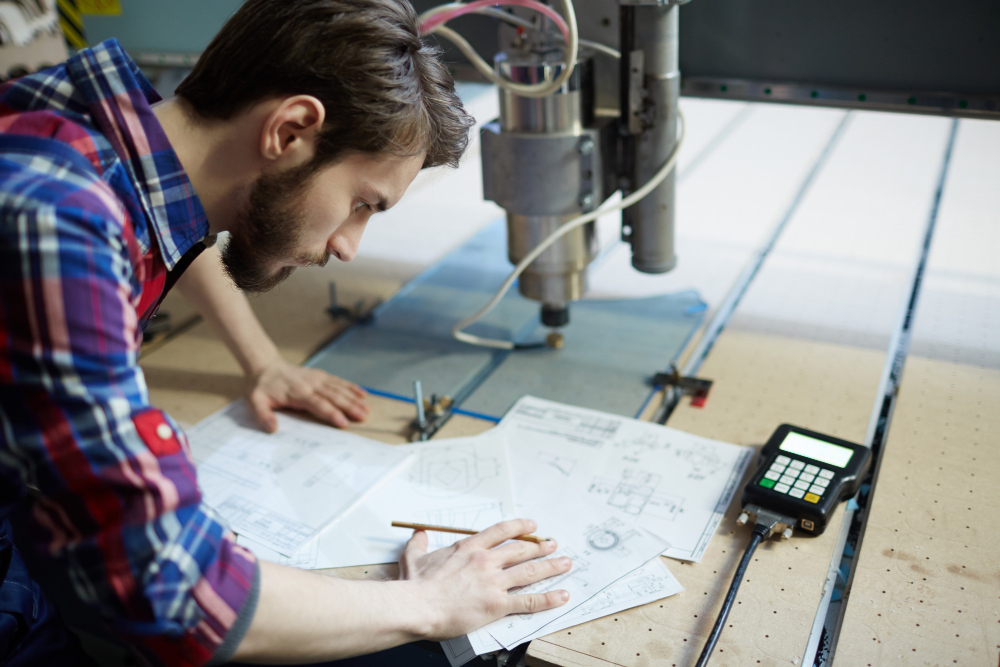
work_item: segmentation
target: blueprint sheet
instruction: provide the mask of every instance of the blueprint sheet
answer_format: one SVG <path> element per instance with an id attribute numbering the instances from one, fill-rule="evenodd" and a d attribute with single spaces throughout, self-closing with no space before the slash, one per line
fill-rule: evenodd
<path id="1" fill-rule="evenodd" d="M 662 559 L 656 558 L 605 589 L 585 603 L 522 641 L 528 641 L 637 606 L 663 599 L 681 592 L 683 588 L 666 566 Z M 459 638 L 441 642 L 444 651 L 452 667 L 459 667 L 478 655 L 499 651 L 502 647 L 484 628 Z"/>
<path id="2" fill-rule="evenodd" d="M 397 562 L 406 542 L 414 534 L 409 530 L 390 527 L 393 520 L 481 530 L 512 516 L 514 506 L 506 447 L 501 434 L 491 431 L 474 438 L 462 438 L 395 446 L 396 450 L 411 453 L 411 457 L 389 475 L 353 509 L 323 531 L 290 559 L 241 536 L 240 543 L 250 548 L 260 557 L 304 569 L 314 569 Z M 448 546 L 465 536 L 428 531 L 429 550 Z"/>
<path id="3" fill-rule="evenodd" d="M 201 422 L 187 433 L 198 467 L 198 477 L 206 501 L 218 511 L 236 533 L 285 556 L 292 556 L 328 524 L 351 508 L 374 486 L 410 455 L 409 451 L 284 414 L 278 414 L 279 428 L 276 434 L 266 434 L 258 429 L 245 403 L 238 401 Z"/>
<path id="4" fill-rule="evenodd" d="M 507 438 L 512 467 L 519 472 L 514 478 L 518 514 L 530 516 L 540 501 L 532 496 L 542 487 L 558 487 L 563 498 L 589 499 L 626 526 L 644 528 L 665 539 L 671 546 L 663 555 L 683 560 L 699 562 L 736 491 L 753 454 L 753 449 L 712 440 L 659 425 L 525 396 L 508 413 L 497 427 Z"/>
<path id="5" fill-rule="evenodd" d="M 482 629 L 506 649 L 524 642 L 544 629 L 589 601 L 610 585 L 620 580 L 657 557 L 669 545 L 665 540 L 642 528 L 626 526 L 606 512 L 600 515 L 585 502 L 575 502 L 558 496 L 553 490 L 546 504 L 535 507 L 530 516 L 538 523 L 537 535 L 551 537 L 558 541 L 558 549 L 547 558 L 569 557 L 574 561 L 570 571 L 512 591 L 511 595 L 567 590 L 570 595 L 569 601 L 561 607 L 531 614 L 512 614 L 487 625 Z"/>

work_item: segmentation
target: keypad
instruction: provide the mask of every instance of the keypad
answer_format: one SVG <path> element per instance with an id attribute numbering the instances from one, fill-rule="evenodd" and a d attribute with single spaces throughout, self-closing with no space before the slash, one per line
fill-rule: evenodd
<path id="1" fill-rule="evenodd" d="M 833 471 L 784 456 L 780 454 L 775 460 L 759 482 L 760 486 L 771 489 L 814 504 L 820 501 L 834 475 Z"/>

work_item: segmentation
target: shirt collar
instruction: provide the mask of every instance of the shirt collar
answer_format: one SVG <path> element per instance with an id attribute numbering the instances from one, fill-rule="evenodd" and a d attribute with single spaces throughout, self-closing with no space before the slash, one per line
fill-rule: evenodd
<path id="1" fill-rule="evenodd" d="M 91 49 L 84 49 L 67 61 L 67 69 L 75 85 L 84 97 L 93 118 L 123 164 L 138 194 L 140 203 L 154 231 L 165 265 L 171 270 L 189 248 L 209 234 L 209 226 L 205 212 L 189 179 L 151 107 L 162 99 L 117 41 L 110 39 Z"/>

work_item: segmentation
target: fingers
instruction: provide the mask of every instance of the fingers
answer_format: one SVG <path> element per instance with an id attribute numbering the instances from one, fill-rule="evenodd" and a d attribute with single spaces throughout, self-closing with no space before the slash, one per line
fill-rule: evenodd
<path id="1" fill-rule="evenodd" d="M 417 560 L 427 554 L 428 538 L 425 531 L 415 531 L 404 547 L 404 551 L 399 561 L 400 569 L 400 579 L 406 579 L 410 577 Z"/>
<path id="2" fill-rule="evenodd" d="M 359 399 L 352 393 L 346 389 L 338 387 L 332 387 L 328 384 L 324 384 L 316 389 L 317 393 L 328 400 L 348 417 L 354 421 L 363 421 L 369 415 L 369 408 Z"/>
<path id="3" fill-rule="evenodd" d="M 544 594 L 516 594 L 508 596 L 509 607 L 508 614 L 529 614 L 543 611 L 561 606 L 569 600 L 569 595 L 568 591 L 562 590 L 548 592 Z"/>
<path id="4" fill-rule="evenodd" d="M 276 432 L 278 425 L 276 416 L 271 406 L 268 398 L 263 392 L 253 391 L 247 399 L 258 423 L 265 432 L 272 433 Z"/>
<path id="5" fill-rule="evenodd" d="M 541 560 L 533 560 L 525 562 L 510 568 L 505 571 L 510 588 L 526 586 L 550 577 L 568 572 L 572 566 L 572 561 L 566 557 Z"/>
<path id="6" fill-rule="evenodd" d="M 493 550 L 502 567 L 506 568 L 526 561 L 546 556 L 554 552 L 558 546 L 554 539 L 539 543 L 535 543 L 516 540 L 498 547 Z"/>
<path id="7" fill-rule="evenodd" d="M 301 404 L 294 406 L 299 409 L 303 409 L 325 421 L 339 428 L 348 428 L 350 421 L 339 408 L 331 401 L 321 394 L 314 394 L 303 400 L 297 402 Z"/>
<path id="8" fill-rule="evenodd" d="M 467 539 L 470 544 L 483 548 L 490 549 L 512 538 L 532 533 L 537 529 L 537 525 L 534 521 L 522 519 L 516 519 L 498 523 Z"/>

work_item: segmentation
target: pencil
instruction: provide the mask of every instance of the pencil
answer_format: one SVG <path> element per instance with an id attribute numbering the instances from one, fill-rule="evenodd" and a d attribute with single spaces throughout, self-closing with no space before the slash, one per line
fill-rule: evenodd
<path id="1" fill-rule="evenodd" d="M 394 521 L 390 524 L 395 527 L 417 530 L 441 532 L 468 535 L 474 535 L 479 533 L 480 531 L 458 528 L 422 524 L 396 521 Z M 548 538 L 544 538 L 531 535 L 523 535 L 511 539 L 540 543 L 548 541 Z"/>

